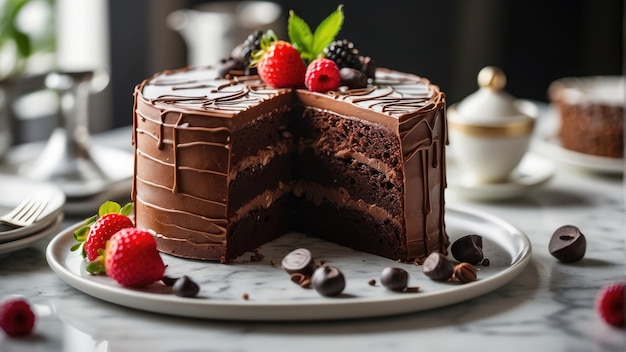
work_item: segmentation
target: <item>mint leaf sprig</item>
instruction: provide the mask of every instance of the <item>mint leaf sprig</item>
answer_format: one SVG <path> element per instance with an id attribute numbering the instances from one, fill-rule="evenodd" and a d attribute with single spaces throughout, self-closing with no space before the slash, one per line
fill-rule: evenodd
<path id="1" fill-rule="evenodd" d="M 333 41 L 343 25 L 344 18 L 343 9 L 343 5 L 339 5 L 336 10 L 323 20 L 316 28 L 314 32 L 304 20 L 295 14 L 293 10 L 290 11 L 288 21 L 288 34 L 291 44 L 299 51 L 302 58 L 307 64 L 317 58 L 322 56 L 324 49 Z"/>

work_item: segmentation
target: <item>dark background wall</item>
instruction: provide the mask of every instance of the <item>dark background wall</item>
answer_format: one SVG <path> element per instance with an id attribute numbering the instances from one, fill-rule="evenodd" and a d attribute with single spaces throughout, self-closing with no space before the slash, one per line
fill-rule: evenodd
<path id="1" fill-rule="evenodd" d="M 555 79 L 566 76 L 619 75 L 623 72 L 624 1 L 620 0 L 526 0 L 522 1 L 478 0 L 405 1 L 395 0 L 344 0 L 345 23 L 338 37 L 352 40 L 362 53 L 374 58 L 379 65 L 424 76 L 440 86 L 447 94 L 449 103 L 455 103 L 476 89 L 476 75 L 481 68 L 488 65 L 500 66 L 506 73 L 508 78 L 507 90 L 517 97 L 545 101 L 547 86 Z M 111 34 L 111 57 L 113 109 L 113 127 L 130 125 L 132 110 L 132 92 L 134 86 L 157 71 L 184 66 L 186 62 L 186 49 L 179 35 L 165 26 L 165 16 L 177 8 L 195 6 L 206 1 L 190 0 L 110 0 Z M 292 9 L 314 27 L 339 4 L 337 0 L 299 1 L 277 0 L 285 11 Z"/>

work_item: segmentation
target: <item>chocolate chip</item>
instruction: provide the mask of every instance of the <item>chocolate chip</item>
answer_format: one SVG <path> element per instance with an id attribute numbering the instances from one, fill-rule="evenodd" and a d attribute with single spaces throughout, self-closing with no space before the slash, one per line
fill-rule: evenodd
<path id="1" fill-rule="evenodd" d="M 406 290 L 408 283 L 409 275 L 407 271 L 401 268 L 393 267 L 387 267 L 382 270 L 381 276 L 381 282 L 383 286 L 390 290 L 400 292 Z"/>
<path id="2" fill-rule="evenodd" d="M 453 273 L 453 277 L 462 283 L 466 283 L 471 282 L 476 280 L 477 276 L 476 269 L 473 265 L 466 262 L 457 264 L 454 268 Z"/>
<path id="3" fill-rule="evenodd" d="M 477 264 L 481 262 L 483 258 L 482 243 L 482 237 L 478 235 L 471 234 L 462 237 L 456 240 L 452 245 L 450 249 L 452 254 L 454 258 L 460 262 L 466 262 L 472 264 Z"/>
<path id="4" fill-rule="evenodd" d="M 197 295 L 200 289 L 199 285 L 192 281 L 189 277 L 185 275 L 176 280 L 173 286 L 173 291 L 175 295 L 183 297 L 193 297 Z"/>
<path id="5" fill-rule="evenodd" d="M 372 279 L 368 281 L 368 284 L 371 286 L 375 286 L 376 284 L 376 280 L 374 279 Z"/>
<path id="6" fill-rule="evenodd" d="M 483 266 L 487 266 L 486 267 L 490 266 L 490 260 L 488 258 L 484 258 L 481 262 L 480 264 Z"/>
<path id="7" fill-rule="evenodd" d="M 367 87 L 367 78 L 366 74 L 362 72 L 352 68 L 345 67 L 340 69 L 341 85 L 346 86 L 350 89 L 354 89 L 363 88 Z"/>
<path id="8" fill-rule="evenodd" d="M 422 269 L 423 273 L 430 278 L 434 280 L 441 281 L 447 280 L 452 277 L 453 271 L 453 266 L 451 262 L 442 254 L 438 252 L 432 252 L 426 259 L 423 264 Z"/>
<path id="9" fill-rule="evenodd" d="M 586 249 L 586 241 L 585 237 L 576 226 L 570 225 L 566 225 L 557 229 L 552 236 L 549 243 L 549 251 L 554 257 L 563 262 L 573 262 L 581 260 L 584 257 Z"/>
<path id="10" fill-rule="evenodd" d="M 282 267 L 287 273 L 291 274 L 296 273 L 300 273 L 307 276 L 311 276 L 315 268 L 315 262 L 309 250 L 304 248 L 299 248 L 291 252 L 284 257 L 281 263 Z"/>
<path id="11" fill-rule="evenodd" d="M 247 293 L 243 293 L 242 295 L 242 299 L 247 300 L 249 300 L 249 294 Z"/>
<path id="12" fill-rule="evenodd" d="M 337 268 L 333 266 L 322 266 L 316 269 L 312 277 L 312 284 L 315 290 L 320 294 L 324 296 L 331 297 L 339 295 L 345 289 L 345 279 L 343 273 Z"/>
<path id="13" fill-rule="evenodd" d="M 162 281 L 164 285 L 172 287 L 178 278 L 172 277 L 165 275 L 167 276 L 162 276 L 164 277 L 160 280 Z"/>

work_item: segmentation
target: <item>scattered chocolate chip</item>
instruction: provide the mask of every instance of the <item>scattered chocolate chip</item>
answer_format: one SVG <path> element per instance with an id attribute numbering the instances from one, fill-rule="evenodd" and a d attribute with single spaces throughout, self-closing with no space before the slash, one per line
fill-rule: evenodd
<path id="1" fill-rule="evenodd" d="M 437 252 L 433 252 L 424 261 L 422 270 L 425 275 L 434 280 L 441 281 L 447 280 L 452 276 L 454 267 L 447 257 L 441 253 Z"/>
<path id="2" fill-rule="evenodd" d="M 466 262 L 472 264 L 477 264 L 481 262 L 483 258 L 482 241 L 482 237 L 474 234 L 470 234 L 462 237 L 456 240 L 451 246 L 451 252 L 454 258 L 460 262 Z"/>
<path id="3" fill-rule="evenodd" d="M 405 291 L 405 292 L 410 293 L 415 293 L 419 292 L 420 288 L 421 287 L 415 286 L 413 287 L 407 287 Z"/>
<path id="4" fill-rule="evenodd" d="M 322 259 L 321 261 L 320 259 L 320 266 L 321 266 L 325 265 L 326 261 Z"/>
<path id="5" fill-rule="evenodd" d="M 268 260 L 268 264 L 272 266 L 275 266 L 276 264 L 273 258 L 271 258 Z"/>
<path id="6" fill-rule="evenodd" d="M 314 289 L 320 294 L 324 296 L 331 297 L 339 295 L 345 289 L 345 279 L 343 273 L 337 268 L 333 266 L 322 266 L 316 269 L 312 277 L 312 284 Z"/>
<path id="7" fill-rule="evenodd" d="M 578 227 L 571 225 L 566 225 L 557 229 L 552 236 L 549 243 L 549 252 L 560 261 L 565 262 L 573 262 L 581 260 L 584 257 L 586 249 L 586 238 L 580 231 Z"/>
<path id="8" fill-rule="evenodd" d="M 355 69 L 346 67 L 340 69 L 341 85 L 346 86 L 350 89 L 356 89 L 363 88 L 367 87 L 367 77 L 365 73 Z"/>
<path id="9" fill-rule="evenodd" d="M 175 295 L 183 297 L 193 297 L 197 295 L 200 289 L 199 285 L 193 281 L 187 276 L 185 275 L 176 280 L 173 286 L 173 291 Z"/>
<path id="10" fill-rule="evenodd" d="M 407 271 L 401 268 L 393 267 L 387 267 L 382 270 L 381 276 L 381 282 L 383 286 L 390 290 L 399 292 L 403 291 L 407 288 L 408 284 L 409 275 Z"/>
<path id="11" fill-rule="evenodd" d="M 303 288 L 311 288 L 311 280 L 310 276 L 305 275 L 301 273 L 294 273 L 290 275 L 290 277 L 291 281 L 300 286 Z"/>
<path id="12" fill-rule="evenodd" d="M 462 283 L 466 283 L 471 282 L 476 280 L 477 276 L 475 267 L 472 264 L 465 262 L 457 264 L 454 268 L 453 273 L 453 278 L 461 282 Z"/>
<path id="13" fill-rule="evenodd" d="M 220 264 L 226 264 L 228 262 L 225 256 L 221 256 L 220 259 Z"/>
<path id="14" fill-rule="evenodd" d="M 170 286 L 170 287 L 174 285 L 174 284 L 178 278 L 172 277 L 165 275 L 161 280 L 166 286 Z"/>
<path id="15" fill-rule="evenodd" d="M 310 277 L 315 269 L 315 262 L 309 250 L 304 248 L 299 248 L 291 252 L 284 257 L 281 263 L 282 267 L 287 273 L 291 274 L 296 273 L 300 273 Z"/>
<path id="16" fill-rule="evenodd" d="M 247 293 L 243 293 L 242 295 L 242 299 L 247 300 L 249 300 L 249 294 Z"/>
<path id="17" fill-rule="evenodd" d="M 490 266 L 490 260 L 488 258 L 484 258 L 481 262 L 480 264 L 483 266 L 487 266 L 486 267 Z"/>
<path id="18" fill-rule="evenodd" d="M 374 279 L 372 279 L 368 281 L 368 284 L 371 286 L 375 286 L 376 284 L 376 280 Z"/>

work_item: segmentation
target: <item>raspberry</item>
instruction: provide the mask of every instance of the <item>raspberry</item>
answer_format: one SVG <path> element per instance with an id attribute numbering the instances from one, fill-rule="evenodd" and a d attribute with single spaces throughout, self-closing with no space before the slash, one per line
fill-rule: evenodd
<path id="1" fill-rule="evenodd" d="M 310 91 L 319 92 L 324 92 L 338 89 L 341 83 L 341 78 L 338 66 L 332 60 L 325 58 L 318 58 L 309 64 L 305 76 L 305 84 Z"/>
<path id="2" fill-rule="evenodd" d="M 353 43 L 345 39 L 341 40 L 337 40 L 333 42 L 324 49 L 325 57 L 335 62 L 340 69 L 345 67 L 352 68 L 357 70 L 361 70 L 362 64 L 359 58 L 360 57 L 359 52 L 355 47 Z"/>
<path id="3" fill-rule="evenodd" d="M 626 282 L 620 282 L 608 285 L 602 288 L 598 294 L 596 300 L 596 309 L 603 320 L 610 325 L 618 327 L 625 327 L 624 318 L 626 306 L 624 306 Z"/>
<path id="4" fill-rule="evenodd" d="M 34 326 L 35 320 L 35 316 L 29 304 L 26 300 L 19 298 L 5 300 L 0 306 L 0 327 L 10 336 L 22 336 L 30 334 Z"/>

